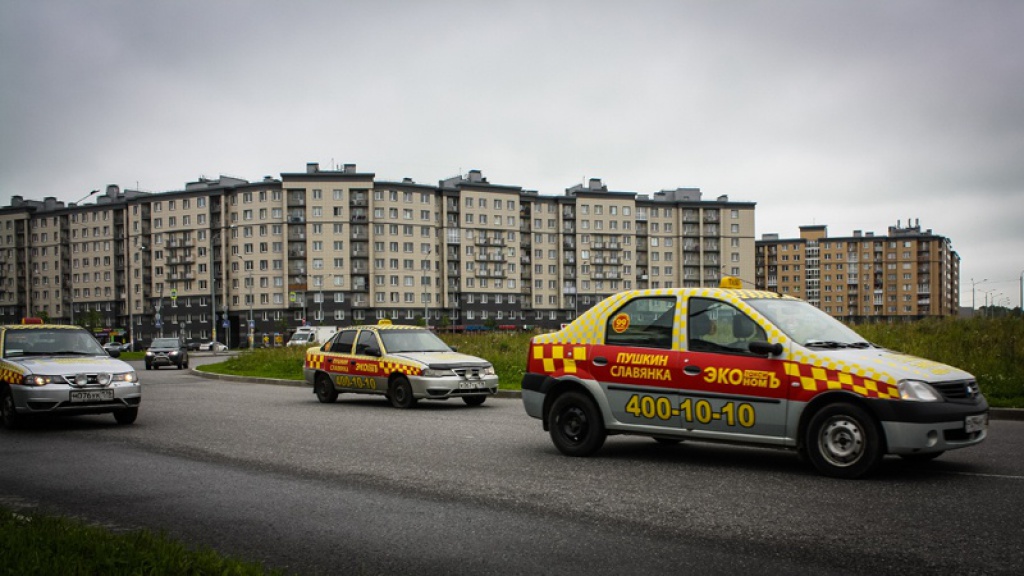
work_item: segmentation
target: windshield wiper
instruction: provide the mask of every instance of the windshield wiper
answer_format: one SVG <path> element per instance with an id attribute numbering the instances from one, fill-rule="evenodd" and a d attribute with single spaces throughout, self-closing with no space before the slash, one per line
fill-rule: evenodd
<path id="1" fill-rule="evenodd" d="M 848 347 L 853 348 L 863 349 L 875 347 L 875 345 L 865 341 L 860 342 L 856 342 L 847 344 Z"/>
<path id="2" fill-rule="evenodd" d="M 95 356 L 100 354 L 88 352 L 76 351 L 57 351 L 49 354 L 53 355 L 82 355 Z"/>
<path id="3" fill-rule="evenodd" d="M 808 347 L 831 348 L 844 348 L 849 346 L 848 344 L 839 342 L 831 341 L 811 340 L 803 344 Z"/>

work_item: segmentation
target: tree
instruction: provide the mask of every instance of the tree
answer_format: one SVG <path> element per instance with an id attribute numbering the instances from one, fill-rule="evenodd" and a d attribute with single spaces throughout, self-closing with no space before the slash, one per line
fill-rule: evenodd
<path id="1" fill-rule="evenodd" d="M 91 332 L 95 332 L 95 330 L 101 326 L 103 321 L 102 316 L 98 310 L 91 310 L 79 317 L 79 324 Z"/>

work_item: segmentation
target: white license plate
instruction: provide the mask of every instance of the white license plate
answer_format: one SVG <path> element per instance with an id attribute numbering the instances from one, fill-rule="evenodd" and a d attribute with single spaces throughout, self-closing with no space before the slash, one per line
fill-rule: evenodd
<path id="1" fill-rule="evenodd" d="M 461 389 L 476 389 L 480 386 L 475 382 L 463 381 L 464 382 L 460 382 L 459 387 Z"/>
<path id="2" fill-rule="evenodd" d="M 986 414 L 977 415 L 967 416 L 965 420 L 965 433 L 971 433 L 980 431 L 986 428 L 988 419 Z"/>
<path id="3" fill-rule="evenodd" d="M 70 401 L 73 403 L 82 402 L 88 402 L 109 401 L 114 399 L 114 390 L 106 390 L 71 391 Z"/>

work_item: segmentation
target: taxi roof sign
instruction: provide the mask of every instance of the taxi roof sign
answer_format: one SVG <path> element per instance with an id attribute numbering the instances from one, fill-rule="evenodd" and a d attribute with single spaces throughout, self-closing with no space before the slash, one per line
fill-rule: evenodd
<path id="1" fill-rule="evenodd" d="M 389 319 L 384 318 L 386 319 L 383 319 L 379 320 L 378 325 L 384 326 L 388 326 L 392 325 L 392 321 Z"/>
<path id="2" fill-rule="evenodd" d="M 43 319 L 38 317 L 22 317 L 22 324 L 44 324 Z"/>
<path id="3" fill-rule="evenodd" d="M 720 282 L 720 288 L 727 289 L 743 289 L 741 278 L 730 276 L 723 276 Z"/>

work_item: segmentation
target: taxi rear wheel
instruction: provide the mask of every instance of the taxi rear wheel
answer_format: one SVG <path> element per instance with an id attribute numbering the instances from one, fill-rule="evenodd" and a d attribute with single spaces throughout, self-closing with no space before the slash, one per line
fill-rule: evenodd
<path id="1" fill-rule="evenodd" d="M 340 395 L 333 385 L 333 383 L 327 375 L 322 373 L 316 375 L 315 384 L 315 390 L 317 398 L 321 403 L 334 403 Z"/>
<path id="2" fill-rule="evenodd" d="M 388 397 L 393 407 L 401 409 L 408 409 L 415 405 L 417 399 L 414 397 L 411 385 L 405 377 L 398 377 L 390 383 Z"/>
<path id="3" fill-rule="evenodd" d="M 851 479 L 866 475 L 876 467 L 882 458 L 881 441 L 881 434 L 877 425 L 869 414 L 858 406 L 846 403 L 836 403 L 825 406 L 813 416 L 808 426 L 805 445 L 808 458 L 817 470 L 823 474 L 834 477 Z"/>
<path id="4" fill-rule="evenodd" d="M 576 392 L 566 392 L 555 399 L 551 406 L 548 417 L 551 438 L 557 449 L 565 455 L 582 457 L 591 455 L 602 447 L 607 434 L 602 421 L 600 411 L 589 396 Z"/>

